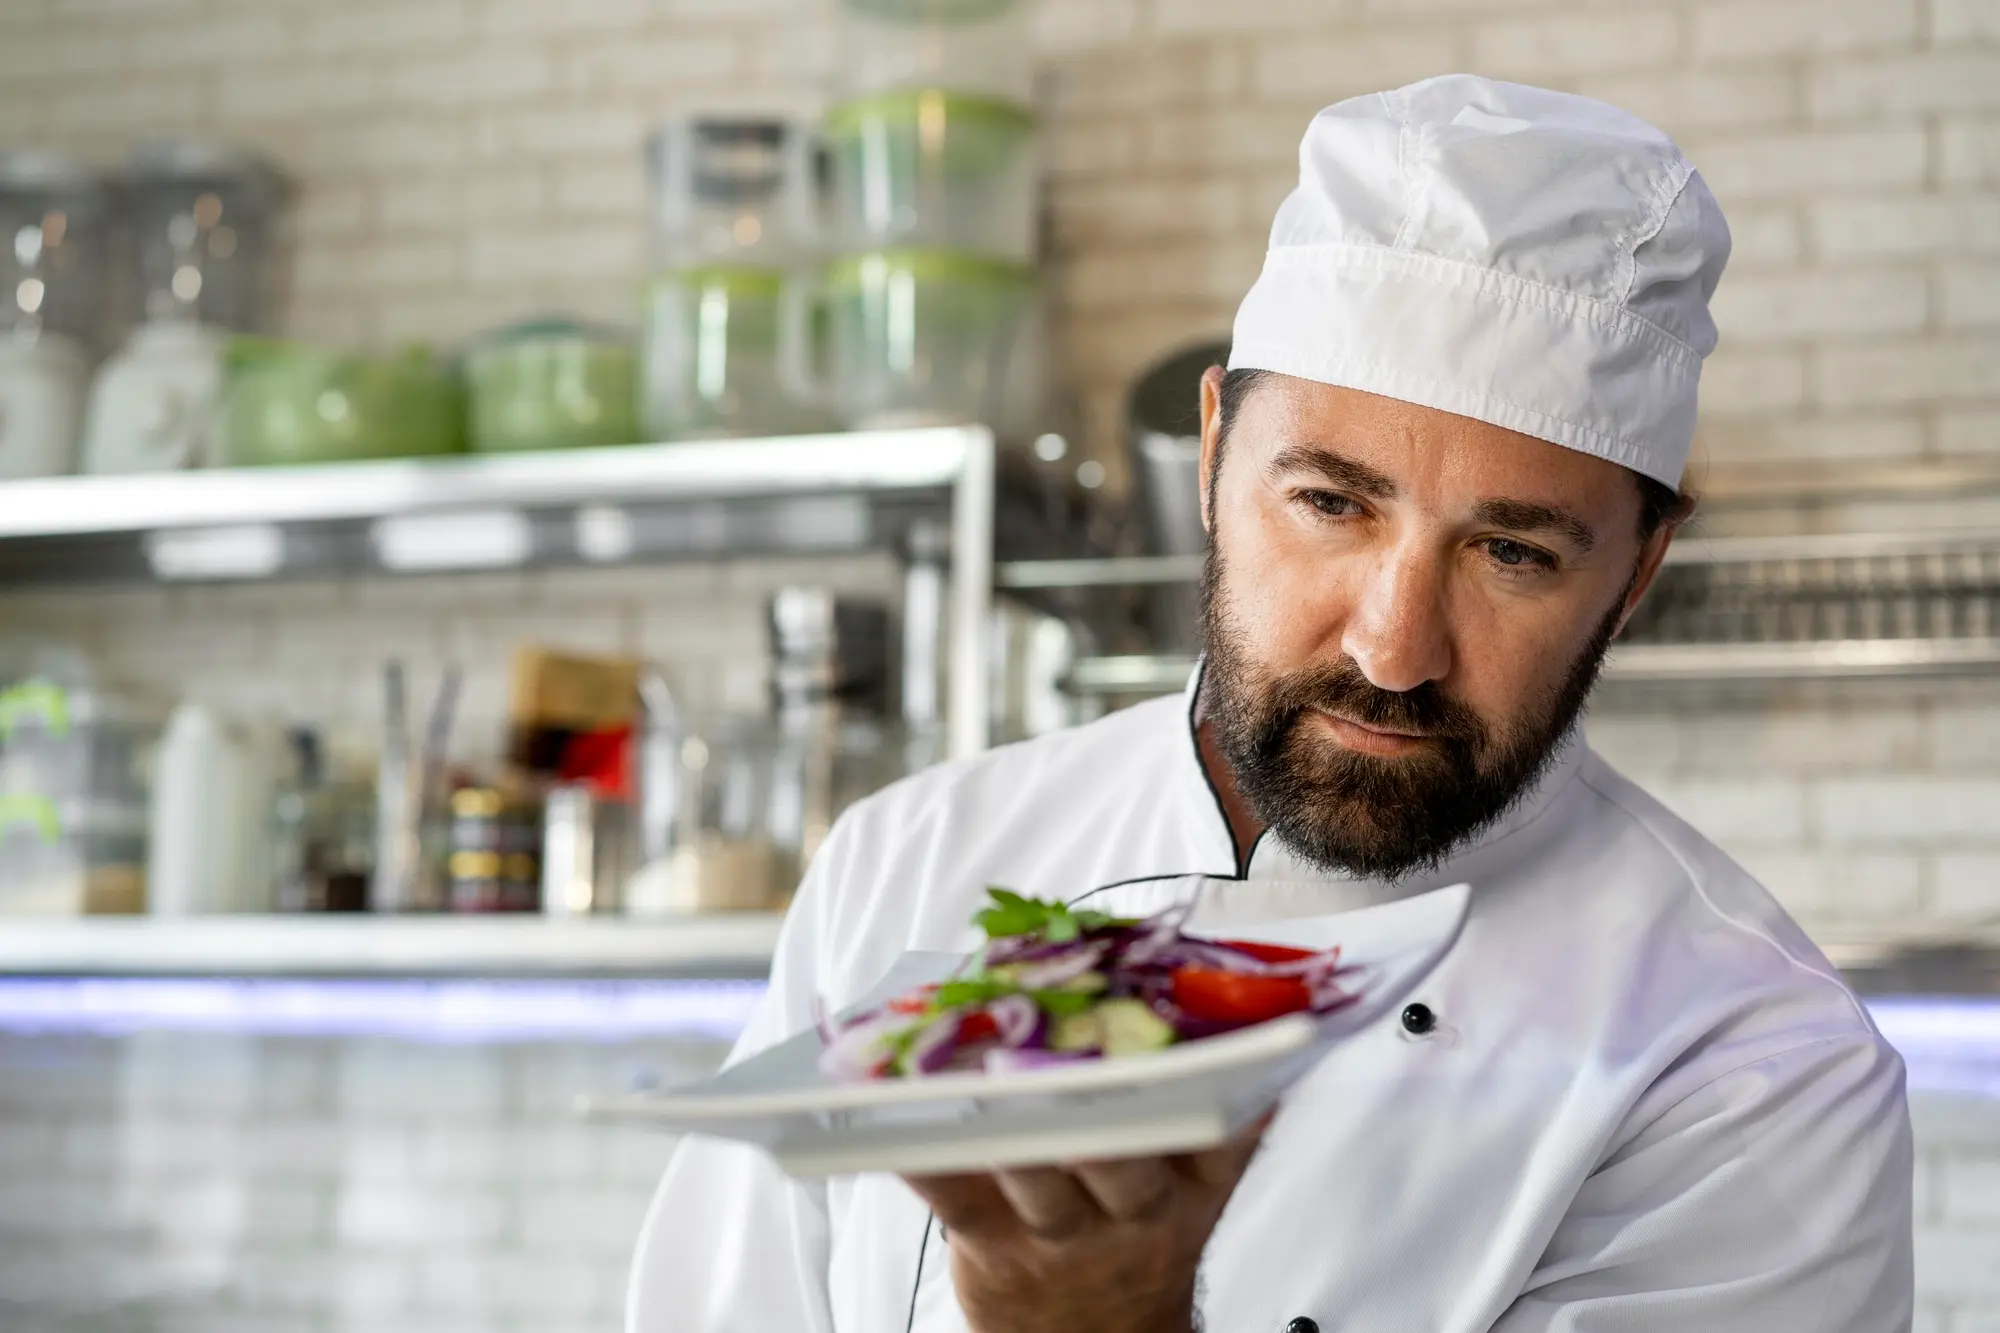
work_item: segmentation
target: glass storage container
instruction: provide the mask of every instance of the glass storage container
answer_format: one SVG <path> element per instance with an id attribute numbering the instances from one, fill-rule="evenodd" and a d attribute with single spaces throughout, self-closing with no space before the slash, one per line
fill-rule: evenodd
<path id="1" fill-rule="evenodd" d="M 558 320 L 528 323 L 479 341 L 465 355 L 468 396 L 468 441 L 475 452 L 494 452 L 632 444 L 642 438 L 635 411 L 637 358 L 629 338 L 616 332 Z"/>
<path id="2" fill-rule="evenodd" d="M 287 185 L 277 169 L 248 149 L 194 140 L 173 140 L 141 145 L 129 159 L 127 177 L 143 316 L 148 319 L 187 319 L 242 332 L 261 332 L 269 326 L 272 303 L 271 259 Z"/>
<path id="3" fill-rule="evenodd" d="M 731 715 L 679 734 L 673 753 L 662 757 L 674 770 L 653 775 L 661 794 L 670 795 L 674 806 L 663 847 L 645 847 L 650 859 L 625 888 L 625 910 L 632 915 L 655 916 L 714 911 L 777 910 L 787 902 L 797 882 L 800 866 L 796 847 L 784 846 L 773 824 L 780 746 L 768 718 Z"/>
<path id="4" fill-rule="evenodd" d="M 647 158 L 654 213 L 654 273 L 646 288 L 639 416 L 646 436 L 659 439 L 794 433 L 831 427 L 812 369 L 816 344 L 809 276 L 820 238 L 822 160 L 815 134 L 802 122 L 780 117 L 708 117 L 670 120 L 648 143 Z"/>
<path id="5" fill-rule="evenodd" d="M 815 367 L 821 342 L 820 311 L 804 275 L 792 269 L 718 264 L 660 272 L 649 284 L 640 409 L 644 434 L 656 439 L 793 434 L 833 428 L 836 422 L 822 406 Z"/>
<path id="6" fill-rule="evenodd" d="M 844 257 L 831 266 L 827 282 L 834 382 L 848 417 L 858 428 L 990 420 L 998 410 L 1007 358 L 1035 291 L 1031 271 L 1018 265 L 955 251 L 877 251 Z"/>
<path id="7" fill-rule="evenodd" d="M 81 660 L 66 652 L 41 650 L 0 654 L 0 915 L 74 915 L 86 913 L 133 913 L 145 910 L 149 757 L 159 738 L 158 718 L 96 684 Z"/>
<path id="8" fill-rule="evenodd" d="M 840 79 L 852 94 L 899 88 L 939 88 L 1029 106 L 1033 97 L 1033 47 L 1027 7 L 1018 0 L 843 0 Z"/>
<path id="9" fill-rule="evenodd" d="M 1028 263 L 1035 253 L 1037 205 L 1034 120 L 1020 103 L 936 88 L 897 88 L 849 100 L 831 109 L 826 122 L 833 163 L 833 230 L 844 248 L 946 247 Z"/>

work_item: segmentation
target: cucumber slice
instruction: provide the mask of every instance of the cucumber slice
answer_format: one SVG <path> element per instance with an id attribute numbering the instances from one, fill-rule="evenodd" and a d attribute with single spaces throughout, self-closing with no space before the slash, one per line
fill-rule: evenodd
<path id="1" fill-rule="evenodd" d="M 1101 1002 L 1088 1012 L 1058 1018 L 1051 1032 L 1049 1048 L 1060 1051 L 1100 1050 L 1107 1056 L 1125 1055 L 1163 1048 L 1175 1040 L 1174 1029 L 1139 999 L 1118 998 Z"/>
<path id="2" fill-rule="evenodd" d="M 1175 1041 L 1175 1032 L 1171 1025 L 1154 1013 L 1143 1001 L 1129 998 L 1106 1000 L 1095 1010 L 1103 1036 L 1102 1049 L 1107 1056 L 1117 1056 L 1162 1048 Z"/>

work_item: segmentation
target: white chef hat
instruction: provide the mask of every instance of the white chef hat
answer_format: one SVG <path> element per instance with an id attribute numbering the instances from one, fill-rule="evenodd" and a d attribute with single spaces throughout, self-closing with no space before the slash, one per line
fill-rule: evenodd
<path id="1" fill-rule="evenodd" d="M 1701 361 L 1717 343 L 1708 303 L 1727 261 L 1731 239 L 1721 208 L 1668 136 L 1635 116 L 1583 97 L 1464 75 L 1449 75 L 1335 105 L 1317 114 L 1300 145 L 1301 182 L 1278 209 L 1263 270 L 1237 312 L 1229 368 L 1257 368 L 1389 396 L 1493 423 L 1615 462 L 1671 486 L 1679 485 L 1692 443 Z"/>

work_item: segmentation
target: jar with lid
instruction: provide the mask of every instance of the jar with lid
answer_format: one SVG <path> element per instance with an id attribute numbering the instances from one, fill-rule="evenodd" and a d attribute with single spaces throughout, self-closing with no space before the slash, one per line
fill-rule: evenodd
<path id="1" fill-rule="evenodd" d="M 289 188 L 283 176 L 259 155 L 247 149 L 197 140 L 163 140 L 140 145 L 130 156 L 126 175 L 143 317 L 150 320 L 191 320 L 213 327 L 251 333 L 266 331 L 271 315 L 271 259 L 276 243 L 275 232 Z"/>
<path id="2" fill-rule="evenodd" d="M 663 438 L 794 433 L 831 427 L 816 386 L 810 266 L 819 248 L 823 161 L 816 136 L 805 122 L 780 116 L 698 116 L 670 120 L 647 143 L 647 161 L 654 213 L 654 271 L 646 290 L 639 414 L 648 435 Z"/>
<path id="3" fill-rule="evenodd" d="M 830 265 L 827 282 L 834 382 L 846 417 L 859 428 L 910 426 L 996 419 L 1003 407 L 1009 364 L 1036 293 L 1031 269 L 959 250 L 896 250 L 849 255 Z"/>
<path id="4" fill-rule="evenodd" d="M 74 159 L 48 152 L 0 152 L 0 479 L 63 474 L 73 469 L 90 363 L 105 332 L 110 206 L 107 180 Z"/>
<path id="5" fill-rule="evenodd" d="M 0 647 L 0 915 L 73 915 L 85 913 L 133 913 L 145 910 L 151 762 L 161 734 L 158 713 L 103 685 L 80 654 L 52 645 Z"/>
<path id="6" fill-rule="evenodd" d="M 857 95 L 901 88 L 939 88 L 1019 105 L 1029 105 L 1033 96 L 1033 48 L 1029 12 L 1022 0 L 842 0 L 840 81 L 848 92 Z"/>

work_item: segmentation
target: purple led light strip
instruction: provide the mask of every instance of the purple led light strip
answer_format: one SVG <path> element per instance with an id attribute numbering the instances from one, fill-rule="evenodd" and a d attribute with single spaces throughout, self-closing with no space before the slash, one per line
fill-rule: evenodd
<path id="1" fill-rule="evenodd" d="M 560 1041 L 615 1042 L 660 1036 L 728 1041 L 740 1034 L 765 986 L 755 981 L 417 981 L 77 978 L 0 978 L 0 1032 L 117 1035 L 147 1030 L 314 1037 L 376 1036 L 414 1041 L 472 1043 Z M 2000 999 L 1891 997 L 1871 1000 L 1869 1006 L 1884 1035 L 1905 1055 L 1912 1087 L 2000 1096 Z"/>

